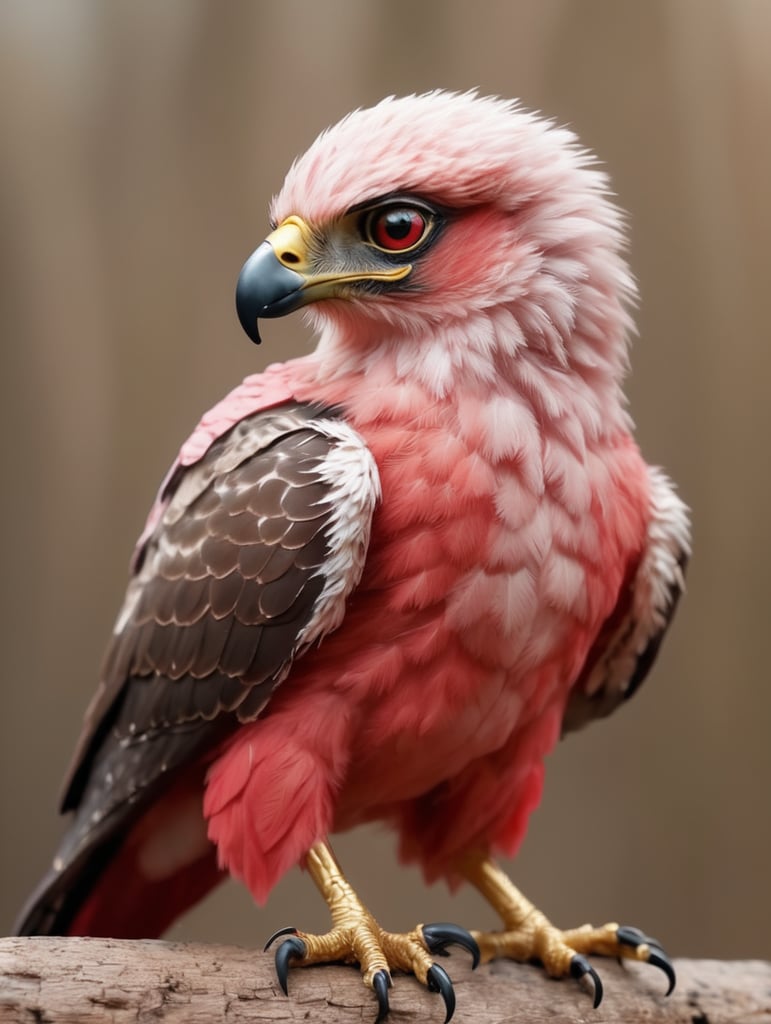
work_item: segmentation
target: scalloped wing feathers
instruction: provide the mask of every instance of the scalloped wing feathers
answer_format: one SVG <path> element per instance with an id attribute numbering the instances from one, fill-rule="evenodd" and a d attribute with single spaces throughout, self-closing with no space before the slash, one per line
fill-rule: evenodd
<path id="1" fill-rule="evenodd" d="M 79 810 L 59 856 L 67 860 L 88 839 L 91 830 L 141 798 L 168 773 L 216 748 L 238 723 L 255 719 L 296 659 L 307 647 L 340 624 L 346 599 L 361 575 L 379 485 L 376 466 L 354 430 L 312 407 L 295 403 L 249 416 L 216 441 L 197 463 L 181 472 L 167 487 L 164 509 L 142 551 L 104 663 L 103 681 L 89 712 L 64 799 L 64 807 Z"/>

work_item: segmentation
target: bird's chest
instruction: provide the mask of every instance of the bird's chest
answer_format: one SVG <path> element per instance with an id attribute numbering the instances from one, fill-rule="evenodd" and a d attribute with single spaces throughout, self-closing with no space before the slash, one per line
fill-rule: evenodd
<path id="1" fill-rule="evenodd" d="M 566 458 L 559 468 L 543 437 L 524 442 L 512 453 L 496 453 L 455 420 L 450 428 L 440 422 L 417 429 L 394 427 L 365 436 L 381 471 L 382 500 L 375 514 L 365 573 L 345 619 L 348 636 L 358 653 L 336 679 L 336 686 L 366 689 L 375 696 L 363 736 L 378 733 L 378 749 L 409 760 L 419 773 L 420 749 L 446 747 L 469 757 L 501 746 L 520 720 L 562 697 L 578 673 L 597 624 L 607 613 L 614 572 L 603 575 L 597 564 L 603 540 L 587 469 Z"/>
<path id="2" fill-rule="evenodd" d="M 403 637 L 422 631 L 427 622 L 453 640 L 471 659 L 492 669 L 522 672 L 553 656 L 572 632 L 596 625 L 606 613 L 609 594 L 614 588 L 613 567 L 625 555 L 611 539 L 613 530 L 605 511 L 612 502 L 610 475 L 597 457 L 578 456 L 545 432 L 523 437 L 513 450 L 495 450 L 485 437 L 457 420 L 417 430 L 394 428 L 368 438 L 379 468 L 383 495 L 373 522 L 372 539 L 361 590 L 401 624 Z"/>

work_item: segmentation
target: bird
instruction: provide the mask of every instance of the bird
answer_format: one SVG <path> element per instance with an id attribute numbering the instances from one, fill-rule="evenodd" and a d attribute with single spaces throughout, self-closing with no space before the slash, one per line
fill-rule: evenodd
<path id="1" fill-rule="evenodd" d="M 627 228 L 605 172 L 572 131 L 510 99 L 436 90 L 359 108 L 322 133 L 292 165 L 271 207 L 270 232 L 243 266 L 235 293 L 238 316 L 251 341 L 260 343 L 260 322 L 302 309 L 318 341 L 311 352 L 251 375 L 201 418 L 164 479 L 133 556 L 129 582 L 67 778 L 61 808 L 71 817 L 51 866 L 19 916 L 16 933 L 154 937 L 227 875 L 240 880 L 260 905 L 290 867 L 303 866 L 329 907 L 332 928 L 320 936 L 289 927 L 276 934 L 275 968 L 285 993 L 291 967 L 334 961 L 357 963 L 384 1019 L 393 970 L 406 971 L 442 998 L 448 1021 L 456 1005 L 452 980 L 436 958 L 457 944 L 477 962 L 498 957 L 539 961 L 550 976 L 577 978 L 599 1004 L 603 983 L 587 956 L 601 954 L 645 961 L 663 970 L 673 988 L 675 971 L 661 944 L 630 925 L 559 929 L 517 889 L 498 861 L 517 852 L 543 788 L 544 759 L 562 736 L 614 711 L 636 692 L 651 666 L 679 601 L 690 551 L 689 511 L 662 470 L 643 461 L 623 393 L 637 292 L 626 258 Z M 396 934 L 381 927 L 336 860 L 329 836 L 377 820 L 397 833 L 401 861 L 419 865 L 427 881 L 473 885 L 501 916 L 500 930 L 485 932 L 437 922 Z"/>

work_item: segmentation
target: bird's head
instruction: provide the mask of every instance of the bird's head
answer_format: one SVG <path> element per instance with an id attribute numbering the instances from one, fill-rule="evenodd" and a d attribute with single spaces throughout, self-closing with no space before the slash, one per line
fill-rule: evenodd
<path id="1" fill-rule="evenodd" d="M 612 363 L 614 378 L 622 373 L 628 319 L 624 308 L 634 289 L 623 259 L 623 218 L 608 197 L 606 178 L 572 133 L 520 108 L 516 103 L 468 94 L 436 93 L 384 100 L 373 108 L 355 111 L 321 135 L 294 164 L 271 207 L 273 230 L 245 264 L 237 288 L 237 307 L 244 330 L 258 342 L 257 320 L 308 307 L 326 345 L 353 346 L 363 356 L 384 345 L 442 349 L 414 369 L 431 377 L 435 389 L 445 389 L 452 366 L 474 366 L 481 377 L 501 371 L 495 360 L 510 358 L 524 345 L 565 366 L 575 354 Z"/>

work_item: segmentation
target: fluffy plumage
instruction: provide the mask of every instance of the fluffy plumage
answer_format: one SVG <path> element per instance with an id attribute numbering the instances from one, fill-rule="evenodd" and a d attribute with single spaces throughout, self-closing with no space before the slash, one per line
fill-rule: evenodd
<path id="1" fill-rule="evenodd" d="M 419 861 L 428 877 L 456 880 L 458 859 L 471 848 L 515 853 L 541 790 L 544 758 L 563 730 L 611 710 L 640 683 L 672 614 L 688 549 L 687 513 L 663 474 L 646 466 L 631 436 L 622 390 L 634 287 L 623 257 L 622 217 L 609 198 L 606 178 L 570 132 L 501 100 L 434 92 L 357 111 L 323 134 L 293 166 L 271 209 L 276 226 L 300 217 L 302 258 L 277 244 L 267 257 L 322 279 L 376 258 L 391 267 L 399 254 L 376 253 L 355 211 L 395 200 L 428 204 L 437 217 L 425 245 L 405 255 L 406 277 L 337 282 L 307 310 L 320 339 L 313 354 L 250 377 L 201 420 L 166 479 L 139 546 L 133 576 L 73 770 L 67 803 L 76 813 L 53 868 L 21 918 L 21 930 L 153 935 L 218 878 L 214 857 L 263 901 L 279 877 L 328 833 L 378 818 L 398 829 L 403 857 Z M 141 895 L 164 884 L 163 910 Z M 119 884 L 132 900 L 111 900 Z"/>

